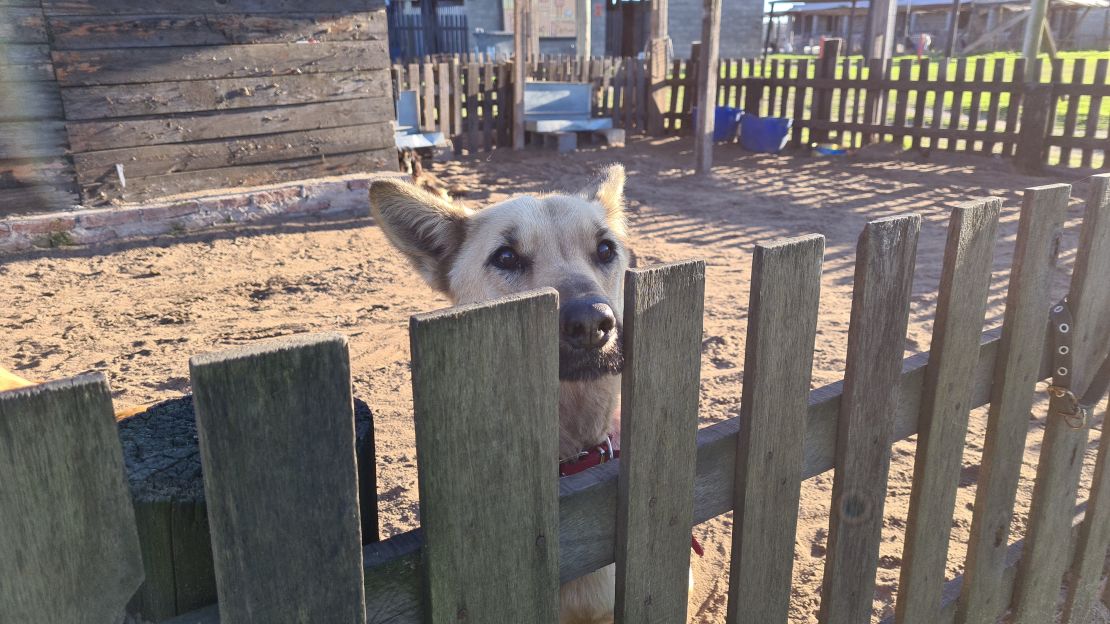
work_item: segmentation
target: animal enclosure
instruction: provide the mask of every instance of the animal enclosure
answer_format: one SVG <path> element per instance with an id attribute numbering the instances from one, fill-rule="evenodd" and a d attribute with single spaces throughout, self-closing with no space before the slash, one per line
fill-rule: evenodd
<path id="1" fill-rule="evenodd" d="M 553 362 L 555 297 L 545 294 L 416 317 L 411 324 L 415 372 L 423 515 L 447 514 L 458 526 L 430 520 L 421 530 L 366 547 L 360 573 L 314 563 L 312 580 L 278 575 L 220 588 L 265 603 L 279 593 L 286 608 L 318 583 L 362 585 L 369 621 L 419 622 L 428 612 L 484 622 L 506 618 L 503 599 L 487 603 L 489 587 L 550 605 L 557 584 L 614 561 L 622 568 L 627 621 L 646 620 L 636 612 L 650 592 L 652 614 L 665 619 L 684 603 L 690 524 L 736 510 L 732 602 L 754 621 L 782 621 L 789 584 L 796 498 L 791 485 L 834 468 L 842 502 L 832 523 L 840 545 L 870 544 L 884 491 L 886 443 L 868 450 L 869 433 L 891 440 L 918 434 L 921 474 L 915 477 L 915 499 L 913 541 L 920 556 L 905 557 L 899 602 L 920 600 L 920 611 L 899 606 L 902 621 L 943 621 L 983 599 L 983 619 L 961 614 L 961 621 L 988 621 L 1012 603 L 1028 622 L 1044 622 L 1066 568 L 1075 573 L 1068 601 L 1074 605 L 1093 598 L 1106 550 L 1106 466 L 1101 460 L 1082 522 L 1075 505 L 1074 449 L 1086 442 L 1086 430 L 1057 419 L 1048 423 L 1030 529 L 1019 544 L 996 543 L 999 525 L 1005 533 L 1019 458 L 1012 435 L 1026 432 L 1034 382 L 1049 375 L 1042 347 L 1048 306 L 1044 273 L 1052 262 L 1051 244 L 1068 199 L 1065 185 L 1027 191 L 1003 331 L 979 335 L 998 203 L 990 200 L 968 204 L 953 213 L 932 351 L 901 360 L 917 219 L 908 216 L 871 223 L 861 238 L 845 381 L 809 392 L 809 368 L 823 242 L 814 236 L 761 246 L 755 256 L 741 416 L 696 432 L 697 354 L 701 337 L 701 268 L 697 263 L 634 271 L 627 282 L 627 362 L 622 460 L 557 482 L 552 429 L 554 374 L 544 375 Z M 304 442 L 305 419 L 350 422 L 349 378 L 341 339 L 329 338 L 273 345 L 194 361 L 193 380 L 202 430 L 208 407 L 218 427 L 222 410 L 264 419 L 277 439 Z M 358 551 L 357 537 L 347 520 L 305 528 L 312 519 L 289 519 L 310 509 L 349 514 L 353 480 L 350 461 L 318 466 L 245 435 L 213 430 L 222 447 L 204 451 L 206 477 L 249 481 L 259 474 L 258 489 L 233 498 L 242 523 L 210 509 L 214 547 L 233 561 L 265 554 L 265 544 L 232 553 L 215 533 L 246 531 L 295 550 L 304 531 L 322 531 L 320 542 Z M 1103 276 L 1110 263 L 1110 175 L 1094 179 L 1072 280 L 1078 390 L 1107 349 L 1109 292 Z M 964 437 L 951 435 L 968 408 L 990 403 L 992 421 L 984 463 L 996 468 L 980 481 L 971 547 L 980 552 L 964 578 L 947 582 L 935 571 L 936 530 L 947 531 L 950 507 L 937 502 L 958 479 L 951 471 Z M 826 622 L 870 602 L 867 586 L 876 564 L 830 541 L 827 576 L 844 591 L 828 590 Z M 63 393 L 54 388 L 0 396 L 0 422 L 17 422 L 18 406 Z M 328 423 L 324 456 L 351 455 L 353 433 L 335 434 Z M 679 560 L 667 571 L 641 564 L 653 556 Z M 26 410 L 32 414 L 66 410 L 43 399 Z M 78 583 L 50 587 L 54 603 L 64 591 L 83 591 Z M 430 556 L 436 550 L 469 554 L 459 562 Z M 5 533 L 0 543 L 31 549 L 36 540 L 13 540 Z M 523 430 L 518 441 L 499 435 L 509 423 Z M 533 503 L 551 512 L 523 515 L 519 506 Z M 216 621 L 214 608 L 183 621 Z M 292 484 L 282 466 L 294 466 L 303 480 Z M 47 443 L 29 431 L 23 449 Z M 212 457 L 237 457 L 236 467 L 210 461 Z M 318 399 L 308 407 L 300 397 L 309 387 Z M 648 439 L 637 421 L 665 434 Z M 462 608 L 454 595 L 461 590 L 469 598 Z"/>

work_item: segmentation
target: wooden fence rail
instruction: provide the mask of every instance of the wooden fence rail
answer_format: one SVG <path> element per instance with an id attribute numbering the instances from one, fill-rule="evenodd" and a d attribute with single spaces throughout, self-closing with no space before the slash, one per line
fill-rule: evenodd
<path id="1" fill-rule="evenodd" d="M 683 621 L 690 526 L 730 511 L 736 514 L 729 612 L 784 623 L 791 575 L 799 481 L 836 469 L 820 620 L 826 622 L 869 621 L 891 442 L 919 436 L 898 608 L 889 622 L 993 622 L 1010 608 L 1018 622 L 1049 622 L 1066 579 L 1065 623 L 1086 623 L 1106 558 L 1110 446 L 1103 435 L 1090 501 L 1075 507 L 1078 474 L 1089 429 L 1053 419 L 1047 423 L 1027 533 L 1008 545 L 1008 531 L 1033 386 L 1053 368 L 1043 329 L 1052 248 L 1071 190 L 1063 185 L 1027 190 L 1002 329 L 980 333 L 1000 203 L 985 199 L 957 207 L 950 223 L 931 351 L 901 360 L 920 218 L 913 214 L 870 222 L 859 240 L 845 380 L 808 393 L 823 248 L 821 236 L 761 245 L 754 260 L 741 416 L 696 431 L 704 267 L 698 261 L 632 271 L 626 277 L 623 457 L 562 480 L 535 458 L 555 457 L 557 397 L 556 294 L 550 290 L 413 317 L 411 327 L 422 528 L 362 547 L 347 342 L 337 335 L 289 338 L 191 361 L 219 604 L 166 621 L 182 624 L 245 621 L 260 614 L 346 614 L 344 621 L 411 623 L 454 620 L 556 622 L 559 585 L 616 562 L 617 611 L 627 621 Z M 0 607 L 65 616 L 76 604 L 119 613 L 138 582 L 139 540 L 121 479 L 121 450 L 111 434 L 110 400 L 103 378 L 82 378 L 0 394 L 0 464 L 7 484 L 0 496 Z M 1077 391 L 1081 392 L 1110 345 L 1110 173 L 1093 178 L 1071 284 Z M 955 480 L 969 410 L 991 403 L 984 461 L 998 473 L 979 484 L 966 576 L 947 581 L 944 572 Z M 55 571 L 76 575 L 92 560 L 95 581 L 56 583 Z M 492 438 L 500 444 L 495 462 L 484 460 Z M 52 530 L 61 513 L 68 519 L 65 532 Z"/>

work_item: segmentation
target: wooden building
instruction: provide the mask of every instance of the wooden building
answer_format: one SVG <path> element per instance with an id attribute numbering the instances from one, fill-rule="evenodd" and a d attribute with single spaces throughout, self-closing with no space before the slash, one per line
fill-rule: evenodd
<path id="1" fill-rule="evenodd" d="M 391 124 L 393 118 L 385 9 L 382 0 L 163 0 L 0 0 L 0 214 L 58 209 L 80 202 L 85 205 L 144 201 L 186 192 L 263 184 L 366 171 L 396 169 Z"/>

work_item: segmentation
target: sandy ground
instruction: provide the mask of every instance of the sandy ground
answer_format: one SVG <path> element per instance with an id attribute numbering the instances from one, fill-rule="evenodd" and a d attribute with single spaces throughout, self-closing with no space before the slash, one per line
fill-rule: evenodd
<path id="1" fill-rule="evenodd" d="M 94 249 L 49 250 L 0 260 L 0 324 L 5 332 L 0 362 L 36 379 L 51 379 L 93 369 L 107 372 L 119 405 L 169 398 L 189 390 L 187 356 L 280 335 L 313 331 L 338 331 L 350 336 L 355 395 L 369 402 L 376 415 L 383 535 L 411 529 L 419 522 L 407 329 L 409 315 L 447 305 L 421 282 L 368 218 L 346 222 L 305 222 L 163 238 Z M 924 162 L 879 151 L 835 159 L 746 154 L 734 146 L 718 148 L 716 169 L 709 179 L 694 178 L 689 141 L 634 141 L 624 150 L 586 150 L 560 157 L 548 152 L 497 152 L 435 167 L 446 182 L 473 190 L 465 199 L 481 205 L 513 194 L 578 188 L 598 166 L 618 159 L 627 166 L 631 231 L 641 264 L 697 258 L 708 262 L 702 369 L 701 425 L 733 417 L 739 411 L 751 256 L 754 243 L 814 232 L 827 236 L 821 309 L 813 370 L 815 388 L 842 377 L 849 319 L 855 242 L 866 221 L 915 210 L 923 216 L 906 353 L 921 352 L 929 347 L 949 209 L 966 200 L 993 194 L 1004 199 L 986 327 L 1001 324 L 1022 188 L 1070 179 L 1020 177 L 1004 161 L 940 154 Z M 804 482 L 796 546 L 791 621 L 816 623 L 832 481 L 831 471 Z M 913 440 L 894 445 L 875 608 L 877 618 L 893 611 L 913 467 Z M 731 516 L 722 516 L 695 529 L 707 552 L 694 562 L 697 584 L 691 600 L 690 621 L 705 624 L 725 621 Z M 961 573 L 986 420 L 980 409 L 972 415 L 953 526 L 948 577 Z M 1012 539 L 1023 535 L 1042 429 L 1032 423 Z M 1074 199 L 1054 281 L 1056 294 L 1065 292 L 1083 203 Z M 1083 487 L 1088 488 L 1098 434 L 1089 442 Z M 1086 198 L 1087 184 L 1078 181 L 1073 195 Z"/>

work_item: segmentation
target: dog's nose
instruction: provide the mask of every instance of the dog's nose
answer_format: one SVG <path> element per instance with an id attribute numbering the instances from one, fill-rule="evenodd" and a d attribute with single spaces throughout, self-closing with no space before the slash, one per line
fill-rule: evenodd
<path id="1" fill-rule="evenodd" d="M 573 300 L 565 303 L 560 307 L 561 334 L 564 341 L 575 348 L 595 348 L 606 343 L 616 326 L 616 318 L 612 309 L 602 298 L 593 297 Z"/>

